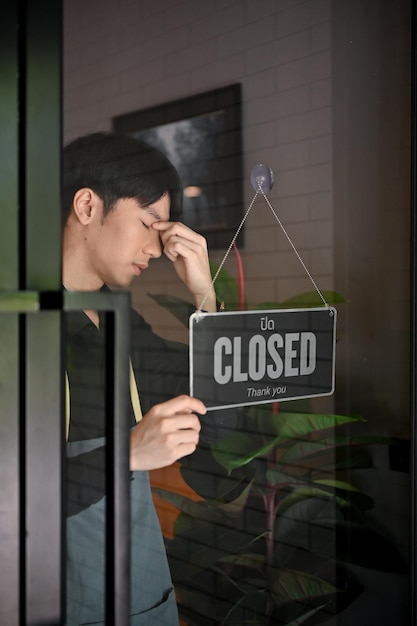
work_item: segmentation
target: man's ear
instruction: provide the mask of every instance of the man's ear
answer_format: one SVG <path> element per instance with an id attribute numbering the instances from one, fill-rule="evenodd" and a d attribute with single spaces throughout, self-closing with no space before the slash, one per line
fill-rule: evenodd
<path id="1" fill-rule="evenodd" d="M 93 219 L 98 214 L 102 214 L 103 203 L 99 196 L 90 188 L 82 188 L 75 193 L 73 201 L 73 210 L 76 217 L 81 224 L 85 226 L 89 225 Z"/>

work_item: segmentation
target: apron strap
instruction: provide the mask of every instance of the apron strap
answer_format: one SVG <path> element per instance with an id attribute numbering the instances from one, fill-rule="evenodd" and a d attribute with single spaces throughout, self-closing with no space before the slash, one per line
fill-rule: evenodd
<path id="1" fill-rule="evenodd" d="M 134 412 L 135 418 L 137 423 L 141 421 L 143 416 L 141 408 L 139 395 L 132 363 L 129 357 L 130 381 L 130 390 L 131 400 Z"/>
<path id="2" fill-rule="evenodd" d="M 69 380 L 67 371 L 65 371 L 65 401 L 66 423 L 66 440 L 67 442 L 69 437 L 70 417 L 70 397 Z"/>

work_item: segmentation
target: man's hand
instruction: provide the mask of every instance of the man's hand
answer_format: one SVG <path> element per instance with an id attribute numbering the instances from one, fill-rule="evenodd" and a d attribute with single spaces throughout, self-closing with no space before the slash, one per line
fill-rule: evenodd
<path id="1" fill-rule="evenodd" d="M 171 222 L 157 221 L 152 224 L 153 228 L 159 231 L 165 255 L 172 261 L 179 277 L 185 284 L 192 294 L 195 305 L 198 309 L 204 299 L 203 307 L 205 311 L 216 312 L 216 295 L 213 287 L 208 258 L 207 244 L 205 238 L 180 222 Z"/>
<path id="2" fill-rule="evenodd" d="M 206 414 L 206 408 L 200 400 L 186 395 L 182 395 L 154 406 L 143 417 L 142 421 L 131 431 L 130 440 L 130 470 L 152 470 L 170 465 L 182 457 L 191 454 L 196 449 L 199 439 L 199 433 L 201 428 L 199 419 L 195 413 Z"/>

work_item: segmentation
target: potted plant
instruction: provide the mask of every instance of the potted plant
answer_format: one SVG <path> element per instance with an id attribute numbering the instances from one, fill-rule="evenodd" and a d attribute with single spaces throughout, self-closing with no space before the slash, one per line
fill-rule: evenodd
<path id="1" fill-rule="evenodd" d="M 403 559 L 393 544 L 368 524 L 366 512 L 373 507 L 373 500 L 352 484 L 349 474 L 354 469 L 370 469 L 373 465 L 368 446 L 391 443 L 387 438 L 353 433 L 356 425 L 366 420 L 361 416 L 334 415 L 311 413 L 306 400 L 250 406 L 239 409 L 237 428 L 222 441 L 202 449 L 204 472 L 185 465 L 181 471 L 184 480 L 199 496 L 199 500 L 171 490 L 154 487 L 154 492 L 181 511 L 174 524 L 174 536 L 166 541 L 172 575 L 178 596 L 180 615 L 190 626 L 218 625 L 233 626 L 246 624 L 295 626 L 318 623 L 347 606 L 363 590 L 348 566 L 352 563 L 384 571 L 404 571 Z M 229 310 L 245 308 L 243 271 L 238 250 L 238 281 L 213 263 L 212 274 L 217 274 L 216 289 L 219 299 L 225 301 Z M 281 303 L 264 302 L 258 306 L 263 309 L 290 308 L 319 305 L 318 294 L 311 292 Z M 188 305 L 177 298 L 151 295 L 160 304 L 168 308 L 184 323 L 188 323 Z M 333 304 L 343 302 L 343 298 L 335 292 L 325 292 L 326 303 Z"/>

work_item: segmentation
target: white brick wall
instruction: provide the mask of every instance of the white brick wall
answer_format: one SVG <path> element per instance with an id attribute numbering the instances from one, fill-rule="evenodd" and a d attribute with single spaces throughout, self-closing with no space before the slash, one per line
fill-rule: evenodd
<path id="1" fill-rule="evenodd" d="M 317 260 L 332 257 L 332 178 L 330 70 L 330 0 L 316 0 L 218 0 L 209 3 L 202 0 L 105 0 L 67 0 L 64 4 L 64 135 L 66 140 L 85 132 L 108 129 L 114 116 L 237 82 L 242 84 L 245 210 L 254 194 L 249 181 L 251 168 L 258 162 L 267 162 L 274 171 L 276 182 L 269 199 L 307 264 L 314 262 L 324 289 L 333 286 L 332 265 Z M 246 245 L 242 253 L 245 270 L 247 295 L 250 302 L 286 298 L 312 286 L 296 256 L 288 247 L 285 237 L 266 204 L 258 199 L 247 222 Z M 159 271 L 155 270 L 132 287 L 134 302 L 143 302 L 143 294 L 152 290 Z M 165 314 L 157 309 L 151 313 L 163 332 L 173 332 Z M 167 274 L 165 264 L 160 264 L 159 288 L 169 292 L 177 290 L 163 276 Z M 228 271 L 235 274 L 235 263 L 232 257 L 224 265 Z M 213 251 L 212 257 L 220 262 L 225 251 Z M 318 198 L 325 198 L 324 207 Z"/>

